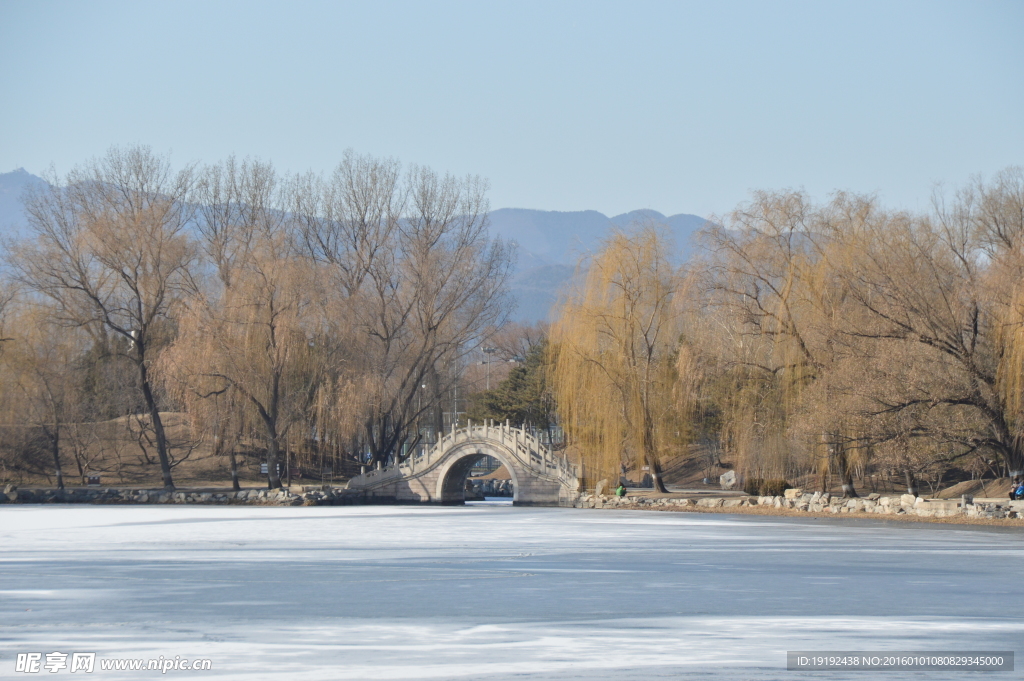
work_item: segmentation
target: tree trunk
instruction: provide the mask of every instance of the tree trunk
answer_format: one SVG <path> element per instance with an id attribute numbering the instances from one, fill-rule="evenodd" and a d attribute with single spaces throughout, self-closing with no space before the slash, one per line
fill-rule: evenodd
<path id="1" fill-rule="evenodd" d="M 52 453 L 54 460 L 55 472 L 58 489 L 62 491 L 65 489 L 62 470 L 59 453 L 59 425 L 55 424 L 53 432 L 50 437 Z"/>
<path id="2" fill-rule="evenodd" d="M 917 497 L 919 492 L 919 487 L 916 478 L 911 470 L 905 468 L 904 472 L 906 483 L 907 493 Z"/>
<path id="3" fill-rule="evenodd" d="M 644 404 L 643 424 L 644 430 L 644 441 L 643 445 L 644 455 L 652 477 L 653 488 L 660 493 L 667 493 L 662 476 L 662 470 L 656 452 L 654 451 L 655 433 L 653 417 L 645 399 Z"/>
<path id="4" fill-rule="evenodd" d="M 286 440 L 285 451 L 285 477 L 287 486 L 290 488 L 292 483 L 291 474 L 291 458 L 290 447 Z"/>
<path id="5" fill-rule="evenodd" d="M 154 430 L 164 487 L 164 491 L 174 491 L 175 487 L 172 479 L 170 462 L 167 447 L 166 437 L 156 401 L 149 382 L 145 362 L 140 352 L 138 363 L 141 387 Z"/>
<path id="6" fill-rule="evenodd" d="M 241 489 L 239 481 L 239 477 L 237 459 L 234 446 L 229 448 L 229 456 L 230 468 L 232 483 L 232 487 L 235 492 L 240 491 Z"/>
<path id="7" fill-rule="evenodd" d="M 82 464 L 81 458 L 77 450 L 75 450 L 75 462 L 79 473 L 80 481 L 80 485 L 86 485 L 87 483 L 85 470 Z"/>
<path id="8" fill-rule="evenodd" d="M 654 489 L 661 493 L 667 493 L 668 491 L 664 483 L 662 475 L 662 470 L 656 456 L 649 452 L 645 452 L 645 458 L 650 469 L 651 476 Z"/>
<path id="9" fill-rule="evenodd" d="M 842 486 L 843 498 L 856 498 L 859 496 L 855 490 L 852 472 L 852 467 L 850 464 L 844 444 L 835 437 L 832 437 L 829 446 L 830 458 L 835 462 L 840 474 L 842 482 Z"/>
<path id="10" fill-rule="evenodd" d="M 655 471 L 656 466 L 651 466 L 652 481 L 654 489 L 661 493 L 667 493 L 668 491 L 664 484 L 661 472 L 658 466 L 659 470 Z"/>
<path id="11" fill-rule="evenodd" d="M 1006 456 L 1006 463 L 1009 470 L 1008 475 L 1011 479 L 1017 477 L 1024 476 L 1024 437 L 1017 436 L 1013 437 Z"/>
<path id="12" fill-rule="evenodd" d="M 267 463 L 268 487 L 271 489 L 281 488 L 282 484 L 278 469 L 280 449 L 276 431 L 270 437 L 267 450 Z"/>

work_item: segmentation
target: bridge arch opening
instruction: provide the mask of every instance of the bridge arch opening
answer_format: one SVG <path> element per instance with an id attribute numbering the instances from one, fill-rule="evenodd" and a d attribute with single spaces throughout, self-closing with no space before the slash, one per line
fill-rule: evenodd
<path id="1" fill-rule="evenodd" d="M 436 497 L 442 504 L 453 505 L 465 505 L 467 483 L 471 470 L 488 456 L 494 458 L 508 471 L 511 481 L 513 505 L 517 502 L 520 490 L 518 478 L 510 456 L 493 446 L 467 443 L 467 446 L 460 447 L 450 457 L 447 463 L 441 471 L 437 483 Z"/>
<path id="2" fill-rule="evenodd" d="M 488 454 L 484 454 L 471 468 L 466 482 L 465 491 L 466 502 L 511 503 L 514 492 L 510 474 L 502 463 Z"/>

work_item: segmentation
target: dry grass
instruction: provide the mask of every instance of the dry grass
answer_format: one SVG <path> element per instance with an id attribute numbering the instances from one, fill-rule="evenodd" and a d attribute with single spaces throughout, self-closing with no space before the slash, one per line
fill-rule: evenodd
<path id="1" fill-rule="evenodd" d="M 727 456 L 722 466 L 714 465 L 709 468 L 704 462 L 707 458 L 707 449 L 699 445 L 691 445 L 682 453 L 663 461 L 664 478 L 667 485 L 693 489 L 719 490 L 718 478 L 733 467 Z M 962 494 L 990 498 L 1007 498 L 1010 486 L 1010 478 L 991 479 L 956 482 L 932 495 L 925 481 L 919 481 L 921 496 L 937 498 L 959 498 Z M 887 495 L 906 493 L 905 483 L 901 477 L 888 478 L 884 476 L 877 475 L 854 479 L 857 491 L 863 496 L 872 493 Z M 819 477 L 812 474 L 789 478 L 790 485 L 811 490 L 819 490 Z M 644 475 L 635 468 L 626 473 L 629 480 L 639 480 Z M 703 485 L 702 480 L 706 472 L 710 472 L 711 485 Z M 836 485 L 828 491 L 842 495 L 842 490 L 836 479 Z"/>
<path id="2" fill-rule="evenodd" d="M 952 499 L 965 495 L 987 498 L 1008 498 L 1012 482 L 1011 478 L 1004 478 L 988 480 L 969 480 L 958 483 L 937 493 L 934 498 Z"/>
<path id="3" fill-rule="evenodd" d="M 135 417 L 121 417 L 100 423 L 75 425 L 77 444 L 65 435 L 61 455 L 66 486 L 73 487 L 82 485 L 74 449 L 75 443 L 79 448 L 79 459 L 88 472 L 101 475 L 101 486 L 152 488 L 163 487 L 156 448 L 139 433 L 148 426 L 148 419 L 139 420 Z M 186 414 L 171 412 L 161 414 L 168 437 L 172 459 L 184 459 L 171 470 L 175 484 L 180 487 L 231 488 L 230 462 L 227 454 L 214 455 L 211 442 L 196 440 Z M 263 451 L 252 443 L 242 443 L 236 450 L 240 482 L 245 487 L 266 486 L 266 476 L 260 473 L 260 466 L 265 460 Z M 56 484 L 54 478 L 21 472 L 8 476 L 10 481 L 25 487 L 49 487 Z M 299 479 L 298 484 L 320 484 L 320 478 Z M 335 483 L 346 479 L 339 469 Z M 351 464 L 344 472 L 352 475 Z M 319 466 L 311 466 L 307 470 L 319 470 Z"/>

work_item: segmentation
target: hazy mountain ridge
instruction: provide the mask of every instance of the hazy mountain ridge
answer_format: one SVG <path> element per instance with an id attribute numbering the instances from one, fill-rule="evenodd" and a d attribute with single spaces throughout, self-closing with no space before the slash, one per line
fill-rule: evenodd
<path id="1" fill-rule="evenodd" d="M 548 319 L 550 310 L 564 286 L 571 278 L 580 259 L 596 251 L 613 229 L 627 229 L 632 225 L 647 222 L 663 225 L 674 242 L 673 260 L 681 262 L 689 258 L 695 248 L 694 236 L 705 224 L 706 220 L 696 215 L 682 214 L 666 216 L 654 210 L 642 209 L 609 217 L 597 211 L 550 211 L 516 208 L 502 208 L 489 213 L 490 234 L 518 243 L 518 262 L 511 283 L 511 295 L 519 304 L 512 318 L 526 323 Z M 0 174 L 0 238 L 17 238 L 27 233 L 28 223 L 22 202 L 23 192 L 29 187 L 46 185 L 46 181 L 20 168 L 14 171 Z"/>
<path id="2" fill-rule="evenodd" d="M 520 257 L 518 270 L 522 271 L 541 264 L 556 264 L 575 265 L 579 258 L 595 250 L 612 229 L 625 229 L 632 225 L 648 222 L 664 225 L 675 243 L 680 259 L 685 260 L 693 250 L 693 235 L 704 226 L 706 220 L 696 215 L 682 214 L 667 216 L 651 209 L 640 209 L 612 217 L 593 210 L 569 212 L 514 208 L 503 208 L 491 212 L 489 216 L 491 234 L 514 241 L 519 245 Z"/>
<path id="3" fill-rule="evenodd" d="M 23 194 L 28 188 L 46 186 L 46 181 L 28 172 L 23 168 L 19 168 L 11 172 L 0 174 L 0 237 L 17 237 L 26 234 L 28 224 L 22 200 Z"/>
<path id="4" fill-rule="evenodd" d="M 689 214 L 664 215 L 651 209 L 639 209 L 610 218 L 597 211 L 568 212 L 505 208 L 490 212 L 490 233 L 515 242 L 519 245 L 517 268 L 509 289 L 519 305 L 513 315 L 514 320 L 528 323 L 548 319 L 552 307 L 571 278 L 580 259 L 596 251 L 613 229 L 627 229 L 634 225 L 647 223 L 664 226 L 672 243 L 673 253 L 669 254 L 672 261 L 680 263 L 690 258 L 696 249 L 695 235 L 707 222 L 704 218 Z"/>

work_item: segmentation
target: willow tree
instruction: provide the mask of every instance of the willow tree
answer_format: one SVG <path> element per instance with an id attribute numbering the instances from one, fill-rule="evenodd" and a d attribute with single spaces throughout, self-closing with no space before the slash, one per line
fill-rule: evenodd
<path id="1" fill-rule="evenodd" d="M 40 306 L 23 303 L 15 309 L 6 326 L 11 337 L 5 338 L 0 355 L 0 379 L 8 422 L 23 424 L 25 428 L 37 431 L 47 444 L 58 489 L 65 489 L 64 472 L 61 457 L 62 437 L 68 429 L 68 425 L 81 417 L 85 401 L 80 389 L 81 371 L 80 362 L 85 353 L 84 334 L 55 325 L 48 311 Z"/>
<path id="2" fill-rule="evenodd" d="M 245 267 L 233 274 L 237 285 L 225 290 L 218 296 L 193 299 L 190 311 L 180 318 L 178 340 L 164 355 L 161 369 L 169 384 L 193 414 L 203 414 L 199 421 L 212 422 L 218 411 L 233 405 L 238 411 L 230 417 L 249 426 L 247 434 L 265 443 L 269 487 L 282 486 L 277 468 L 288 430 L 303 420 L 322 371 L 316 344 L 318 337 L 311 327 L 315 321 L 305 317 L 315 287 L 293 261 L 257 251 Z"/>
<path id="3" fill-rule="evenodd" d="M 622 464 L 632 459 L 638 467 L 648 466 L 656 489 L 666 491 L 662 477 L 662 457 L 674 437 L 674 429 L 666 427 L 672 404 L 673 369 L 678 337 L 678 316 L 672 302 L 680 284 L 677 273 L 666 257 L 669 247 L 656 229 L 649 227 L 630 233 L 615 233 L 590 263 L 581 290 L 563 301 L 551 329 L 552 384 L 561 423 L 569 439 L 578 449 L 584 461 L 584 474 L 590 482 L 606 477 L 617 479 Z"/>
<path id="4" fill-rule="evenodd" d="M 297 254 L 287 213 L 283 209 L 282 189 L 269 163 L 229 161 L 205 170 L 200 191 L 207 198 L 200 212 L 199 231 L 217 281 L 189 300 L 189 310 L 180 317 L 178 338 L 164 356 L 161 368 L 168 385 L 187 406 L 195 421 L 217 436 L 238 438 L 234 428 L 245 427 L 246 434 L 265 443 L 269 487 L 281 487 L 278 464 L 289 430 L 304 419 L 322 372 L 319 325 L 322 320 L 312 302 L 322 292 L 310 263 Z M 229 419 L 234 422 L 230 431 L 218 431 Z"/>
<path id="5" fill-rule="evenodd" d="M 823 472 L 838 472 L 843 478 L 844 493 L 853 494 L 853 471 L 865 468 L 869 459 L 905 474 L 908 489 L 917 491 L 916 473 L 977 451 L 998 454 L 1010 474 L 1023 470 L 1021 387 L 1024 383 L 1024 297 L 1019 283 L 1024 279 L 1024 171 L 1010 168 L 990 183 L 978 182 L 938 205 L 931 215 L 884 210 L 874 198 L 837 193 L 827 204 L 814 205 L 801 194 L 763 192 L 732 214 L 726 229 L 708 234 L 711 250 L 702 313 L 712 313 L 718 333 L 700 343 L 724 370 L 719 400 L 725 408 L 723 433 L 727 438 L 745 423 L 766 433 L 748 457 L 756 466 L 766 461 L 764 444 L 784 434 L 792 440 L 794 473 L 800 473 L 800 448 L 813 455 Z"/>
<path id="6" fill-rule="evenodd" d="M 1024 475 L 1024 170 L 1024 169 L 1021 165 L 1004 169 L 989 183 L 977 179 L 967 191 L 961 193 L 960 200 L 974 242 L 984 249 L 992 262 L 982 282 L 985 299 L 990 300 L 994 309 L 993 345 L 997 359 L 995 387 L 1006 428 L 1004 435 L 998 425 L 994 428 L 1002 437 L 997 450 L 1004 456 L 1009 475 Z"/>
<path id="7" fill-rule="evenodd" d="M 823 480 L 836 473 L 841 479 L 844 495 L 856 496 L 853 476 L 871 451 L 858 427 L 839 404 L 844 396 L 834 378 L 849 361 L 850 349 L 841 327 L 849 311 L 843 282 L 833 275 L 833 260 L 847 256 L 821 234 L 825 212 L 800 192 L 759 192 L 722 221 L 726 229 L 714 228 L 705 233 L 709 253 L 703 276 L 704 299 L 698 313 L 712 315 L 716 323 L 703 325 L 707 333 L 698 350 L 714 357 L 719 372 L 710 376 L 717 382 L 716 397 L 720 409 L 723 444 L 738 456 L 741 470 L 758 477 L 788 477 L 816 467 Z"/>
<path id="8" fill-rule="evenodd" d="M 1006 425 L 1005 440 L 999 449 L 1005 458 L 1009 475 L 1024 475 L 1024 286 L 1019 278 L 1012 283 L 1013 293 L 1008 304 L 1000 310 L 995 341 L 995 345 L 1000 351 L 1000 360 L 996 374 L 996 387 L 999 398 L 998 402 L 1005 414 L 1003 418 Z"/>

